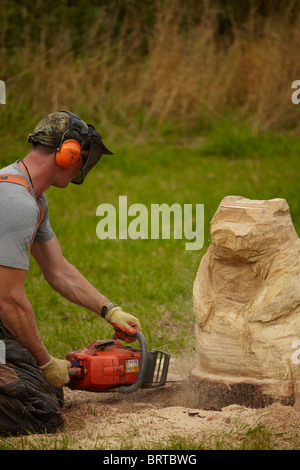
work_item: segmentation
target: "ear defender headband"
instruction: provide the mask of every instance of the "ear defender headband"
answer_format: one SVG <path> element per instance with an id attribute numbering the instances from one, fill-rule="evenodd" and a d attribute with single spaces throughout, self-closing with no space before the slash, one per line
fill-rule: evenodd
<path id="1" fill-rule="evenodd" d="M 97 163 L 103 154 L 113 155 L 113 152 L 103 143 L 101 135 L 97 132 L 93 126 L 89 124 L 85 125 L 77 115 L 69 111 L 63 111 L 69 114 L 70 118 L 70 127 L 63 135 L 59 146 L 56 151 L 55 158 L 56 162 L 61 168 L 66 169 L 72 168 L 79 161 L 83 149 L 89 150 L 89 154 L 82 169 L 71 182 L 73 183 L 81 185 L 89 172 Z M 65 135 L 71 131 L 77 131 L 81 137 L 81 144 L 74 139 L 65 139 Z"/>
<path id="2" fill-rule="evenodd" d="M 83 166 L 71 182 L 77 184 L 82 184 L 87 175 L 98 162 L 103 154 L 113 155 L 113 152 L 103 143 L 101 135 L 97 132 L 93 126 L 82 121 L 79 116 L 67 110 L 46 115 L 35 128 L 32 134 L 28 135 L 28 143 L 36 143 L 55 148 L 55 161 L 60 168 L 67 169 L 74 167 L 81 157 L 83 150 L 88 152 L 88 155 L 84 157 Z M 61 113 L 67 113 L 70 119 L 66 119 Z"/>
<path id="3" fill-rule="evenodd" d="M 88 131 L 85 129 L 83 127 L 81 119 L 76 115 L 68 111 L 64 111 L 69 114 L 70 118 L 70 126 L 68 130 L 63 134 L 60 145 L 56 150 L 55 159 L 56 162 L 59 167 L 65 169 L 69 169 L 73 167 L 79 160 L 81 156 L 82 146 L 79 142 L 74 139 L 70 139 L 64 140 L 65 135 L 69 132 L 73 130 L 77 131 L 81 135 L 83 143 L 83 135 L 87 135 Z"/>

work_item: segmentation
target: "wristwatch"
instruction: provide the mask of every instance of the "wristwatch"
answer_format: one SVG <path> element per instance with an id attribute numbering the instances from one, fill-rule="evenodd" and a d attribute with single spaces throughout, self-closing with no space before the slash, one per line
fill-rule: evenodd
<path id="1" fill-rule="evenodd" d="M 117 307 L 117 304 L 113 303 L 114 302 L 109 302 L 108 304 L 102 307 L 101 313 L 101 317 L 105 319 L 105 318 L 108 313 L 112 308 Z"/>

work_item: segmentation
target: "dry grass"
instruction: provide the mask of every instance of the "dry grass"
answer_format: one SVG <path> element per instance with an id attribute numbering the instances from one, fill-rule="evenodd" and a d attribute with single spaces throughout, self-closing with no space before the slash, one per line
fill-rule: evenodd
<path id="1" fill-rule="evenodd" d="M 9 38 L 9 22 L 17 5 L 8 1 L 6 13 L 2 19 L 1 50 L 0 57 L 1 77 L 6 81 L 8 103 L 13 103 L 10 112 L 16 115 L 25 109 L 39 115 L 67 107 L 107 126 L 110 124 L 134 132 L 148 127 L 156 121 L 161 125 L 169 122 L 173 125 L 193 129 L 210 124 L 232 112 L 240 119 L 246 119 L 253 129 L 298 130 L 297 107 L 291 103 L 291 83 L 300 77 L 300 65 L 297 59 L 300 39 L 300 13 L 293 17 L 291 13 L 295 2 L 290 2 L 291 7 L 278 14 L 274 13 L 261 17 L 254 6 L 241 23 L 230 17 L 230 27 L 220 34 L 220 12 L 216 2 L 198 2 L 202 9 L 196 9 L 197 2 L 182 3 L 178 0 L 163 0 L 153 4 L 152 22 L 142 17 L 143 9 L 132 11 L 128 8 L 120 19 L 120 2 L 116 2 L 110 7 L 97 8 L 77 42 L 67 15 L 62 15 L 61 21 L 50 21 L 50 7 L 41 7 L 41 1 L 37 5 L 41 16 L 36 19 L 27 8 L 22 8 L 23 25 L 18 46 L 11 48 Z"/>

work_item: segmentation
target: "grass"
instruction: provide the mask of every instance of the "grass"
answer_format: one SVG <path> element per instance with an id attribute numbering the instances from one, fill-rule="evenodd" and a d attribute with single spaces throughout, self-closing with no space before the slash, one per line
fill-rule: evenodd
<path id="1" fill-rule="evenodd" d="M 289 204 L 295 228 L 300 234 L 298 187 L 299 173 L 298 162 L 299 140 L 277 136 L 240 136 L 232 142 L 232 154 L 228 154 L 228 137 L 225 131 L 224 154 L 222 150 L 222 142 L 219 134 L 202 145 L 179 145 L 175 143 L 164 143 L 156 147 L 153 143 L 115 148 L 115 156 L 103 159 L 98 169 L 91 173 L 82 187 L 72 185 L 66 190 L 51 189 L 47 192 L 51 224 L 59 239 L 66 257 L 97 287 L 106 295 L 125 309 L 139 316 L 150 347 L 163 346 L 176 354 L 189 345 L 193 329 L 192 300 L 192 285 L 202 256 L 208 247 L 210 239 L 209 223 L 223 196 L 236 194 L 255 199 L 285 198 Z M 127 195 L 128 206 L 138 202 L 150 209 L 151 204 L 204 204 L 205 227 L 203 249 L 195 251 L 185 251 L 185 240 L 164 240 L 98 239 L 96 233 L 97 224 L 100 219 L 96 215 L 96 208 L 103 203 L 111 203 L 118 209 L 120 195 Z M 27 285 L 28 295 L 35 309 L 40 328 L 53 354 L 62 354 L 70 347 L 94 339 L 95 334 L 109 334 L 106 324 L 94 316 L 66 302 L 48 288 L 41 277 L 39 270 L 32 261 L 31 270 Z M 238 155 L 238 149 L 247 147 L 248 151 Z"/>
<path id="2" fill-rule="evenodd" d="M 52 111 L 71 108 L 85 119 L 109 129 L 113 137 L 152 128 L 154 122 L 167 127 L 181 126 L 185 133 L 194 132 L 202 126 L 213 125 L 232 108 L 240 119 L 246 117 L 253 129 L 299 131 L 298 108 L 291 103 L 292 82 L 299 78 L 298 48 L 300 16 L 296 1 L 280 2 L 252 2 L 219 1 L 207 2 L 190 0 L 184 3 L 179 0 L 116 2 L 96 2 L 88 6 L 85 0 L 70 4 L 63 2 L 54 5 L 34 2 L 22 2 L 2 0 L 3 5 L 0 26 L 0 70 L 7 87 L 7 103 L 12 103 L 3 119 L 4 126 L 23 126 L 19 121 L 33 123 L 37 117 Z M 264 3 L 266 11 L 261 11 Z"/>
<path id="3" fill-rule="evenodd" d="M 254 199 L 286 198 L 296 231 L 300 234 L 298 107 L 291 103 L 291 83 L 300 76 L 298 56 L 300 16 L 295 2 L 226 2 L 162 1 L 100 2 L 88 8 L 86 0 L 58 3 L 55 8 L 42 2 L 20 2 L 4 0 L 1 17 L 0 58 L 1 79 L 6 82 L 6 105 L 0 107 L 1 167 L 27 154 L 26 138 L 42 115 L 61 109 L 70 109 L 100 129 L 105 143 L 115 152 L 114 156 L 104 158 L 82 187 L 72 185 L 66 190 L 51 189 L 47 191 L 51 222 L 65 255 L 103 294 L 140 318 L 149 349 L 162 348 L 175 355 L 184 354 L 194 347 L 194 320 L 192 310 L 192 286 L 200 261 L 210 242 L 209 223 L 224 195 L 239 195 Z M 204 204 L 204 244 L 201 250 L 186 251 L 184 239 L 100 240 L 96 234 L 98 205 L 105 203 L 113 204 L 117 209 L 120 195 L 127 195 L 128 206 L 139 202 L 149 209 L 152 204 Z M 111 337 L 111 327 L 95 315 L 63 300 L 44 282 L 37 264 L 32 260 L 25 291 L 35 311 L 40 332 L 51 354 L 62 357 L 71 349 L 82 346 L 97 338 Z M 271 446 L 267 428 L 259 427 L 244 432 L 244 446 Z M 69 448 L 72 440 L 44 436 L 31 444 L 37 448 L 50 447 Z M 165 445 L 186 448 L 203 445 L 176 438 Z M 7 445 L 26 446 L 22 441 L 6 441 Z"/>
<path id="4" fill-rule="evenodd" d="M 158 446 L 159 449 L 180 451 L 187 450 L 258 450 L 273 450 L 276 448 L 276 444 L 274 434 L 271 429 L 263 425 L 259 424 L 254 426 L 244 425 L 242 433 L 237 429 L 232 428 L 231 430 L 223 433 L 224 434 L 218 433 L 205 437 L 201 442 L 194 439 L 185 438 L 174 436 L 162 446 Z"/>
<path id="5" fill-rule="evenodd" d="M 273 450 L 292 449 L 293 445 L 298 448 L 297 438 L 290 436 L 281 436 L 268 426 L 259 423 L 254 425 L 244 424 L 240 425 L 234 424 L 228 431 L 220 432 L 213 432 L 209 435 L 205 434 L 197 439 L 188 436 L 184 437 L 174 434 L 168 438 L 161 441 L 154 442 L 149 440 L 146 436 L 141 436 L 141 443 L 137 445 L 131 441 L 135 436 L 135 431 L 133 430 L 132 436 L 119 434 L 119 440 L 120 444 L 117 450 L 128 451 L 136 450 L 149 451 L 153 450 L 170 452 L 214 450 L 240 450 L 244 451 L 255 450 Z M 65 450 L 82 450 L 82 445 L 67 432 L 58 436 L 54 435 L 37 435 L 29 433 L 26 435 L 12 438 L 0 437 L 0 450 Z M 93 450 L 108 450 L 104 437 L 96 438 Z"/>
<path id="6" fill-rule="evenodd" d="M 210 242 L 209 223 L 223 197 L 227 195 L 240 195 L 254 199 L 285 198 L 290 206 L 291 214 L 296 231 L 300 232 L 300 211 L 298 194 L 299 168 L 298 164 L 299 140 L 278 135 L 252 135 L 249 131 L 224 128 L 222 134 L 219 128 L 215 135 L 209 135 L 200 143 L 191 141 L 187 144 L 171 142 L 118 145 L 114 146 L 115 156 L 102 159 L 98 168 L 90 174 L 82 187 L 71 185 L 65 190 L 50 188 L 47 192 L 51 224 L 61 244 L 66 258 L 72 263 L 102 292 L 125 309 L 140 318 L 149 347 L 163 347 L 176 355 L 193 344 L 192 286 L 200 261 Z M 204 246 L 201 250 L 189 251 L 185 249 L 186 239 L 168 239 L 151 240 L 114 239 L 100 240 L 95 233 L 100 217 L 96 217 L 96 209 L 100 204 L 107 203 L 114 205 L 118 211 L 120 195 L 127 195 L 128 207 L 135 203 L 141 203 L 150 210 L 151 204 L 192 204 L 195 211 L 195 204 L 204 204 Z M 50 289 L 43 279 L 39 269 L 32 258 L 30 272 L 27 280 L 26 291 L 35 311 L 39 327 L 46 344 L 54 355 L 64 356 L 70 348 L 83 346 L 97 337 L 105 337 L 111 333 L 109 326 L 95 315 L 67 302 Z"/>
<path id="7" fill-rule="evenodd" d="M 218 127 L 216 131 L 188 141 L 175 137 L 167 141 L 162 138 L 158 144 L 152 141 L 126 143 L 118 142 L 112 145 L 115 155 L 103 159 L 97 168 L 90 174 L 82 187 L 71 185 L 65 190 L 50 188 L 47 192 L 51 224 L 59 239 L 65 256 L 102 292 L 125 309 L 139 317 L 150 349 L 161 348 L 176 356 L 187 354 L 194 346 L 194 319 L 192 311 L 192 286 L 200 261 L 210 243 L 209 224 L 223 196 L 236 194 L 255 199 L 285 198 L 290 206 L 291 214 L 296 231 L 300 234 L 299 179 L 299 139 L 278 134 L 265 133 L 259 134 L 243 127 L 231 128 L 223 123 L 223 128 Z M 149 208 L 154 203 L 204 204 L 205 225 L 204 247 L 196 251 L 186 251 L 184 239 L 133 240 L 129 239 L 98 240 L 96 230 L 99 219 L 96 215 L 97 206 L 106 202 L 118 207 L 119 195 L 127 195 L 128 206 L 139 202 Z M 27 295 L 34 308 L 40 333 L 51 354 L 62 358 L 72 348 L 81 347 L 98 338 L 110 337 L 112 333 L 111 327 L 95 315 L 68 302 L 51 290 L 44 280 L 33 258 L 26 285 Z M 273 444 L 271 431 L 261 425 L 254 429 L 244 429 L 242 439 L 237 448 L 272 448 Z M 211 444 L 184 440 L 175 436 L 173 440 L 163 443 L 165 449 L 228 448 L 231 444 L 226 441 L 226 436 L 218 436 Z M 39 436 L 31 440 L 30 448 L 67 449 L 77 445 L 67 433 L 61 437 Z M 21 438 L 1 441 L 2 448 L 21 447 L 29 445 Z M 4 139 L 4 154 L 13 161 L 15 155 Z M 26 154 L 27 145 L 20 142 L 17 146 L 19 158 Z"/>

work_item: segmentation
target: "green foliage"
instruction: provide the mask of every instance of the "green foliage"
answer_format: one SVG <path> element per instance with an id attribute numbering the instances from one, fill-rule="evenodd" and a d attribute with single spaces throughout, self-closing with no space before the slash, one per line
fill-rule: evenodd
<path id="1" fill-rule="evenodd" d="M 276 435 L 272 429 L 267 426 L 260 424 L 251 426 L 246 424 L 241 426 L 236 424 L 226 431 L 202 436 L 198 439 L 187 437 L 183 438 L 175 434 L 170 436 L 170 438 L 157 442 L 150 441 L 146 438 L 144 443 L 139 446 L 138 450 L 147 450 L 154 449 L 158 451 L 171 451 L 175 452 L 186 451 L 221 450 L 276 450 Z M 78 450 L 82 449 L 81 443 L 76 441 L 67 431 L 59 436 L 51 435 L 36 435 L 29 432 L 27 437 L 26 435 L 13 439 L 4 437 L 0 437 L 0 450 Z M 120 448 L 124 451 L 133 450 L 137 450 L 130 442 L 129 436 L 120 436 Z M 95 450 L 106 450 L 105 439 L 99 439 L 95 444 Z M 89 412 L 93 413 L 92 408 Z"/>
<path id="2" fill-rule="evenodd" d="M 200 261 L 210 242 L 209 223 L 223 197 L 227 195 L 240 195 L 253 199 L 285 198 L 289 204 L 292 218 L 296 231 L 300 234 L 300 216 L 298 195 L 299 167 L 298 163 L 299 141 L 280 135 L 265 134 L 253 135 L 251 131 L 244 128 L 218 128 L 199 143 L 196 139 L 188 144 L 170 143 L 149 143 L 115 146 L 115 156 L 103 158 L 81 187 L 72 184 L 65 190 L 51 188 L 46 192 L 49 205 L 50 220 L 67 259 L 72 263 L 102 292 L 125 309 L 140 317 L 149 347 L 160 347 L 176 354 L 193 347 L 194 321 L 192 310 L 192 286 Z M 187 251 L 185 247 L 186 239 L 171 239 L 145 240 L 117 239 L 98 240 L 95 230 L 100 219 L 96 214 L 97 205 L 111 203 L 118 212 L 120 195 L 126 195 L 128 207 L 137 202 L 143 204 L 150 212 L 151 204 L 192 204 L 195 212 L 195 204 L 204 204 L 204 247 L 197 251 Z M 28 296 L 34 307 L 42 335 L 53 354 L 63 356 L 70 348 L 83 346 L 97 337 L 111 337 L 110 327 L 93 314 L 85 311 L 60 298 L 44 281 L 36 264 L 32 260 L 26 288 Z M 134 218 L 129 216 L 128 223 Z"/>
<path id="3" fill-rule="evenodd" d="M 38 118 L 47 113 L 61 109 L 71 109 L 115 139 L 145 138 L 152 134 L 161 135 L 185 134 L 189 136 L 213 126 L 226 116 L 228 110 L 255 129 L 296 132 L 299 128 L 297 106 L 291 104 L 291 85 L 300 73 L 297 60 L 300 27 L 299 2 L 221 1 L 208 2 L 192 0 L 185 2 L 164 0 L 160 2 L 131 0 L 127 1 L 101 1 L 35 2 L 31 0 L 15 1 L 2 0 L 1 6 L 0 31 L 0 79 L 5 81 L 7 90 L 7 104 L 5 110 L 1 108 L 1 135 L 16 129 L 28 134 Z"/>
<path id="4" fill-rule="evenodd" d="M 106 157 L 88 176 L 82 188 L 71 184 L 67 189 L 50 188 L 47 192 L 51 223 L 60 241 L 65 256 L 98 288 L 109 297 L 140 318 L 149 349 L 161 348 L 176 356 L 186 355 L 194 348 L 194 319 L 192 311 L 192 286 L 200 261 L 210 242 L 209 223 L 223 197 L 232 194 L 258 199 L 285 198 L 289 204 L 295 228 L 300 235 L 300 212 L 298 193 L 300 172 L 299 165 L 299 140 L 278 134 L 256 133 L 242 126 L 231 128 L 223 123 L 200 140 L 196 137 L 188 141 L 174 137 L 174 141 L 147 141 L 140 144 L 116 144 L 114 157 Z M 118 195 L 127 195 L 129 205 L 139 202 L 148 207 L 153 203 L 205 204 L 205 241 L 202 250 L 189 252 L 185 250 L 185 240 L 99 240 L 96 235 L 96 207 L 102 203 L 110 203 L 118 207 Z M 33 306 L 42 337 L 52 354 L 61 357 L 75 347 L 81 347 L 98 338 L 109 338 L 112 333 L 110 326 L 95 315 L 60 298 L 44 281 L 38 267 L 32 259 L 26 286 L 27 295 Z M 174 435 L 164 442 L 145 442 L 142 449 L 187 450 L 269 450 L 277 448 L 275 432 L 262 424 L 254 426 L 235 427 L 222 434 L 213 434 L 197 440 Z M 32 436 L 15 439 L 0 439 L 0 450 L 38 449 L 57 450 L 79 449 L 81 444 L 66 432 L 58 436 Z M 132 445 L 120 437 L 120 447 L 124 450 L 132 450 Z M 4 140 L 4 152 L 14 158 L 8 140 Z M 26 144 L 19 140 L 19 157 L 26 152 Z M 96 449 L 105 449 L 105 438 L 94 445 Z M 286 446 L 293 447 L 292 439 Z"/>

